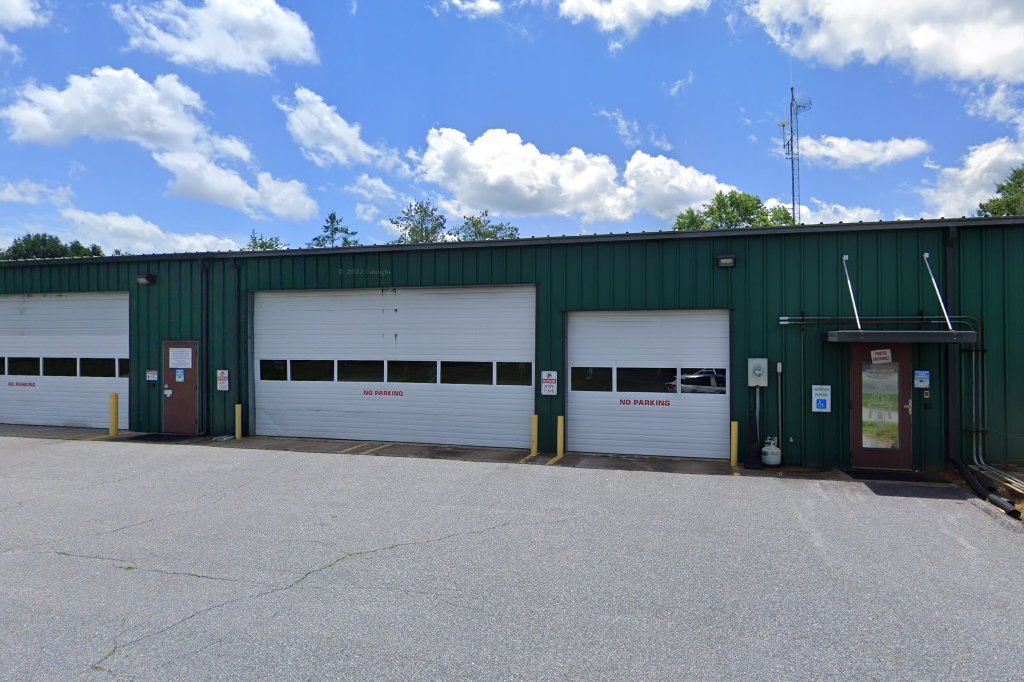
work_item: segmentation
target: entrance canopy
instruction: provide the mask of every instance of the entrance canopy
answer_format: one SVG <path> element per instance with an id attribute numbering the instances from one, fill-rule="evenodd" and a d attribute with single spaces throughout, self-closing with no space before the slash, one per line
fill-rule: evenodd
<path id="1" fill-rule="evenodd" d="M 971 344 L 977 342 L 977 335 L 976 331 L 951 330 L 838 330 L 826 332 L 827 342 L 840 343 L 910 343 Z"/>

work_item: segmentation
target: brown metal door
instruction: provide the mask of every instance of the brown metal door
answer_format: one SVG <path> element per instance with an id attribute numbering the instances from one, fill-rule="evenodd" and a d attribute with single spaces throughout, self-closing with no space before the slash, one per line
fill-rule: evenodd
<path id="1" fill-rule="evenodd" d="M 911 470 L 913 462 L 912 423 L 912 371 L 911 348 L 908 344 L 885 344 L 877 346 L 866 344 L 852 344 L 851 350 L 851 465 L 855 468 L 864 468 L 898 470 Z"/>
<path id="2" fill-rule="evenodd" d="M 162 390 L 163 412 L 163 433 L 195 435 L 198 433 L 198 390 L 199 378 L 198 345 L 197 341 L 165 341 L 163 345 L 163 377 Z"/>

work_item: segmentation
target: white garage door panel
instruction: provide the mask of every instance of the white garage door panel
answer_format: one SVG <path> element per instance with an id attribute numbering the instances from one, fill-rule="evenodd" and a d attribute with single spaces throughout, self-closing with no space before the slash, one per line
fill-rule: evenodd
<path id="1" fill-rule="evenodd" d="M 256 357 L 267 359 L 315 359 L 322 358 L 383 360 L 493 360 L 498 353 L 503 361 L 533 361 L 535 291 L 530 287 L 453 288 L 451 289 L 400 289 L 317 292 L 269 292 L 256 294 L 254 307 L 257 324 Z M 336 356 L 340 347 L 345 350 L 345 357 Z M 481 336 L 485 337 L 487 346 L 481 347 Z"/>
<path id="2" fill-rule="evenodd" d="M 464 287 L 452 288 L 283 292 L 259 292 L 254 299 L 256 380 L 255 421 L 257 434 L 514 447 L 529 447 L 534 390 L 531 386 L 447 384 L 266 381 L 259 378 L 259 360 L 322 360 L 534 362 L 535 294 L 533 287 Z M 402 391 L 402 396 L 364 395 L 364 391 Z"/>
<path id="3" fill-rule="evenodd" d="M 570 373 L 567 379 L 567 445 L 572 451 L 623 454 L 707 458 L 727 458 L 729 454 L 729 394 L 691 393 L 663 393 L 571 390 L 571 367 L 634 368 L 723 368 L 729 371 L 729 323 L 727 311 L 659 311 L 634 313 L 572 313 L 568 318 L 568 354 Z"/>
<path id="4" fill-rule="evenodd" d="M 432 385 L 428 384 L 346 384 L 326 382 L 306 382 L 298 391 L 286 382 L 261 382 L 256 418 L 262 435 L 299 435 L 316 437 L 494 446 L 529 445 L 533 389 L 529 387 Z M 383 390 L 403 391 L 403 397 L 363 396 L 363 390 Z"/>
<path id="5" fill-rule="evenodd" d="M 96 294 L 60 294 L 0 296 L 0 357 L 129 359 L 129 301 L 127 293 L 100 293 Z M 109 425 L 109 394 L 116 392 L 120 396 L 119 428 L 128 429 L 129 397 L 129 378 L 30 376 L 7 375 L 0 378 L 0 423 L 6 423 L 103 428 Z"/>
<path id="6" fill-rule="evenodd" d="M 0 386 L 0 423 L 97 428 L 109 427 L 109 395 L 115 392 L 119 393 L 119 429 L 128 430 L 128 405 L 129 383 L 127 378 L 63 377 L 26 377 L 4 376 Z"/>

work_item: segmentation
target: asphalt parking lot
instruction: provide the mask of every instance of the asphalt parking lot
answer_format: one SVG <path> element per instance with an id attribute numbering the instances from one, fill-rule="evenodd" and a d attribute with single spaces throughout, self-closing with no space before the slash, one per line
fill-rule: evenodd
<path id="1" fill-rule="evenodd" d="M 1021 675 L 1024 528 L 952 486 L 700 475 L 142 443 L 0 438 L 0 677 L 7 679 L 561 679 L 1011 679 Z"/>

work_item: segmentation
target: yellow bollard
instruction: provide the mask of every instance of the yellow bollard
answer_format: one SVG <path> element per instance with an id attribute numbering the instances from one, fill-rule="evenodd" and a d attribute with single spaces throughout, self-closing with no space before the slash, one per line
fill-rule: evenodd
<path id="1" fill-rule="evenodd" d="M 531 447 L 530 456 L 533 457 L 537 456 L 539 451 L 538 438 L 538 434 L 539 422 L 538 415 L 534 414 L 531 419 Z"/>
<path id="2" fill-rule="evenodd" d="M 235 440 L 242 440 L 242 404 L 235 404 Z"/>
<path id="3" fill-rule="evenodd" d="M 557 416 L 557 449 L 556 456 L 545 464 L 548 465 L 552 465 L 557 463 L 564 457 L 565 453 L 564 444 L 565 446 L 564 420 L 564 416 Z"/>
<path id="4" fill-rule="evenodd" d="M 110 418 L 108 434 L 110 438 L 117 437 L 119 433 L 119 429 L 118 425 L 119 419 L 119 396 L 116 392 L 109 395 L 109 420 Z"/>
<path id="5" fill-rule="evenodd" d="M 738 421 L 731 421 L 730 459 L 730 466 L 734 468 L 738 466 L 738 452 L 739 446 L 738 439 L 739 425 Z"/>

